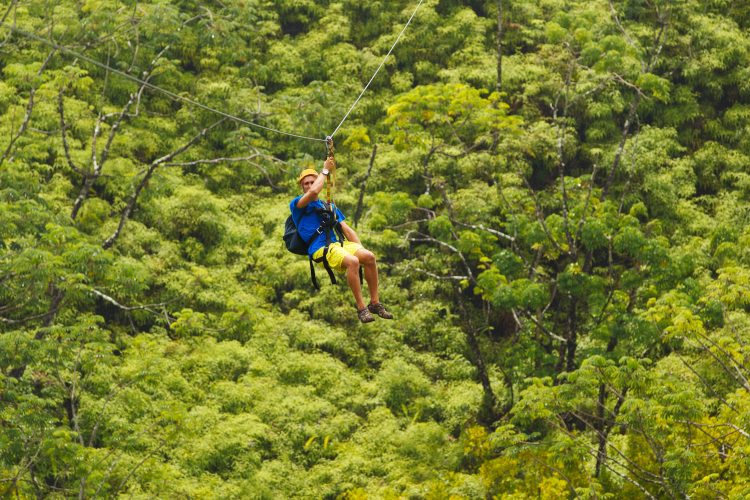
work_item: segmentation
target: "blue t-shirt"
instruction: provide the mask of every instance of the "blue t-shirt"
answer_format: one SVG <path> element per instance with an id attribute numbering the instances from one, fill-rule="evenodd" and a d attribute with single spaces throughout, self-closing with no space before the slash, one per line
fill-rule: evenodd
<path id="1" fill-rule="evenodd" d="M 325 204 L 320 200 L 311 201 L 305 208 L 297 208 L 297 203 L 302 196 L 302 194 L 292 200 L 290 204 L 290 208 L 293 220 L 301 237 L 306 241 L 312 237 L 320 225 L 321 219 L 315 211 L 315 208 L 326 208 Z M 324 231 L 308 245 L 308 255 L 313 255 L 317 250 L 326 245 L 326 236 Z M 344 215 L 336 206 L 336 213 L 339 221 L 346 220 Z M 338 242 L 335 231 L 331 231 L 331 242 Z"/>

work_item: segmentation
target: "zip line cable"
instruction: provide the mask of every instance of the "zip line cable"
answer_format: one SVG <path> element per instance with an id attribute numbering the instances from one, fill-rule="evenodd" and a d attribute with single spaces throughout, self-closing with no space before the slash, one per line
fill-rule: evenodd
<path id="1" fill-rule="evenodd" d="M 43 43 L 57 50 L 81 59 L 101 68 L 117 74 L 122 77 L 138 83 L 153 90 L 164 94 L 173 99 L 181 101 L 202 109 L 250 126 L 260 128 L 272 132 L 297 138 L 320 142 L 326 142 L 323 139 L 305 136 L 282 131 L 246 120 L 180 95 L 155 85 L 107 65 L 73 50 L 44 38 L 9 25 L 5 24 L 11 31 Z"/>
<path id="2" fill-rule="evenodd" d="M 306 136 L 283 131 L 259 124 L 236 116 L 167 90 L 107 65 L 67 47 L 63 46 L 45 38 L 2 22 L 0 24 L 13 32 L 47 45 L 58 51 L 71 55 L 103 69 L 114 73 L 126 79 L 133 81 L 153 90 L 161 93 L 171 98 L 219 115 L 237 122 L 286 136 L 318 142 L 327 142 L 328 138 L 333 138 L 359 102 L 386 62 L 415 16 L 424 0 L 420 0 L 408 20 L 376 70 L 355 101 L 349 108 L 342 120 L 332 133 L 325 139 Z"/>
<path id="3" fill-rule="evenodd" d="M 373 75 L 349 109 L 344 117 L 334 131 L 330 136 L 331 138 L 335 135 L 346 120 L 351 112 L 358 103 L 377 75 L 392 52 L 402 36 L 410 24 L 424 0 L 420 0 L 407 22 L 397 37 L 395 41 L 386 55 L 383 59 Z"/>

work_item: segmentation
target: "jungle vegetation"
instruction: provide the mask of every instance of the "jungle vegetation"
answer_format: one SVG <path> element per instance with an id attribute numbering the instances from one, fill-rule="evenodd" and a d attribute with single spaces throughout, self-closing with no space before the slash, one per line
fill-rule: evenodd
<path id="1" fill-rule="evenodd" d="M 307 260 L 286 252 L 280 239 L 298 171 L 323 164 L 323 143 L 273 133 L 202 109 L 89 62 L 89 58 L 182 97 L 271 128 L 320 139 L 331 133 L 382 60 L 417 1 L 293 0 L 1 0 L 0 13 L 0 496 L 11 498 L 499 498 L 741 498 L 750 492 L 750 3 L 727 0 L 426 0 L 384 67 L 336 136 L 337 202 L 379 261 L 383 299 L 398 319 L 360 326 L 345 285 L 311 289 Z"/>

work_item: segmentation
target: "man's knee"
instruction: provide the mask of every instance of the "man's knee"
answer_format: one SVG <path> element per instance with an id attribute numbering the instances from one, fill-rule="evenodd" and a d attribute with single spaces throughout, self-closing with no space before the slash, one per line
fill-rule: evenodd
<path id="1" fill-rule="evenodd" d="M 360 262 L 357 256 L 353 255 L 348 255 L 344 257 L 343 262 L 343 266 L 348 269 L 355 269 L 355 270 L 359 267 L 360 263 Z"/>
<path id="2" fill-rule="evenodd" d="M 371 251 L 364 249 L 359 249 L 356 254 L 360 263 L 364 265 L 370 265 L 375 263 L 376 259 L 375 255 Z"/>

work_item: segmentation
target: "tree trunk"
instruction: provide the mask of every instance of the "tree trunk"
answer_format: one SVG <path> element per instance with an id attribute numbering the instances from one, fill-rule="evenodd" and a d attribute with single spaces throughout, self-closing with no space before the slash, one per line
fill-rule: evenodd
<path id="1" fill-rule="evenodd" d="M 356 229 L 360 218 L 363 206 L 363 200 L 366 188 L 367 182 L 371 174 L 375 159 L 377 151 L 377 144 L 374 144 L 370 159 L 369 166 L 366 174 L 362 182 L 360 192 L 356 209 L 353 220 L 353 224 Z"/>
<path id="2" fill-rule="evenodd" d="M 504 31 L 503 20 L 504 14 L 502 0 L 497 0 L 497 52 L 497 68 L 496 66 L 497 75 L 496 90 L 500 93 L 502 90 L 502 69 L 503 47 L 503 41 Z"/>
<path id="3" fill-rule="evenodd" d="M 493 424 L 497 419 L 497 411 L 496 413 L 497 401 L 492 389 L 491 382 L 488 375 L 486 366 L 484 363 L 476 333 L 472 328 L 468 328 L 466 333 L 469 346 L 472 352 L 474 359 L 474 363 L 477 370 L 484 394 L 483 401 L 483 407 L 480 413 L 480 420 L 483 420 L 485 424 Z"/>
<path id="4" fill-rule="evenodd" d="M 576 369 L 575 356 L 577 348 L 577 304 L 575 299 L 571 298 L 571 300 L 568 311 L 567 326 L 566 364 L 566 371 L 571 372 Z"/>
<path id="5" fill-rule="evenodd" d="M 470 312 L 464 301 L 463 292 L 460 288 L 456 287 L 455 291 L 461 311 L 466 320 L 465 328 L 468 346 L 471 352 L 473 359 L 472 361 L 477 370 L 479 379 L 483 389 L 484 394 L 482 407 L 478 417 L 480 423 L 487 425 L 491 425 L 498 420 L 497 403 L 497 399 L 492 388 L 491 383 L 484 360 L 482 355 L 476 330 L 471 319 Z"/>

